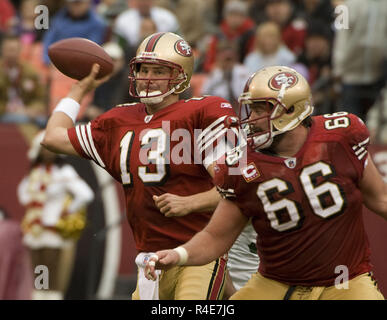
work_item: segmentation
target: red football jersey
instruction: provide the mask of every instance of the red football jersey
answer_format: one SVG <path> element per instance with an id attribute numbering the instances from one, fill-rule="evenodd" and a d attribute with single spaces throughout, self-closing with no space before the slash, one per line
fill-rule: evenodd
<path id="1" fill-rule="evenodd" d="M 253 225 L 258 234 L 257 247 L 260 258 L 259 272 L 266 277 L 292 285 L 319 286 L 335 286 L 335 279 L 343 274 L 343 266 L 347 267 L 349 278 L 370 270 L 368 241 L 362 221 L 362 195 L 358 187 L 367 159 L 367 147 L 369 143 L 369 133 L 363 122 L 354 115 L 343 112 L 334 114 L 314 117 L 306 142 L 296 155 L 290 159 L 269 155 L 249 149 L 247 153 L 247 161 L 240 175 L 227 175 L 229 168 L 225 163 L 216 166 L 215 182 L 223 195 L 236 203 L 244 215 L 252 218 Z"/>
<path id="2" fill-rule="evenodd" d="M 226 100 L 216 97 L 202 97 L 179 101 L 151 115 L 146 114 L 145 105 L 140 103 L 117 106 L 88 124 L 82 124 L 68 130 L 68 134 L 73 146 L 81 156 L 94 161 L 109 172 L 113 177 L 123 185 L 126 199 L 127 217 L 132 229 L 138 251 L 152 252 L 163 249 L 175 247 L 184 243 L 207 224 L 212 212 L 191 213 L 182 217 L 165 217 L 155 205 L 152 196 L 169 193 L 186 196 L 210 190 L 214 186 L 205 166 L 216 160 L 224 154 L 229 141 L 220 138 L 230 136 L 231 131 L 225 128 L 224 119 L 229 116 L 235 116 L 232 107 Z"/>

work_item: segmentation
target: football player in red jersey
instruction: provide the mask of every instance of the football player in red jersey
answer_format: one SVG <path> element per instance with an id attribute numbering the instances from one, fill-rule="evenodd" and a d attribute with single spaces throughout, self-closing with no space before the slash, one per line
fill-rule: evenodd
<path id="1" fill-rule="evenodd" d="M 311 116 L 313 109 L 309 85 L 303 77 L 293 69 L 275 66 L 262 69 L 251 76 L 240 99 L 241 107 L 247 107 L 249 118 L 240 121 L 247 133 L 246 142 L 227 154 L 225 163 L 215 166 L 215 183 L 223 196 L 209 224 L 186 244 L 175 249 L 156 252 L 157 257 L 152 258 L 146 267 L 151 276 L 156 268 L 165 269 L 176 264 L 201 265 L 228 251 L 250 217 L 257 234 L 257 247 L 260 260 L 258 271 L 231 299 L 320 299 L 325 300 L 348 299 L 384 299 L 372 276 L 369 246 L 362 219 L 362 204 L 384 218 L 387 218 L 387 188 L 367 151 L 369 133 L 365 125 L 357 116 L 343 112 L 319 116 Z M 242 154 L 247 154 L 247 160 L 239 175 L 228 174 Z"/>
<path id="2" fill-rule="evenodd" d="M 221 299 L 225 274 L 225 259 L 217 257 L 204 267 L 177 267 L 161 273 L 156 286 L 151 287 L 143 272 L 145 264 L 155 251 L 165 248 L 173 248 L 186 242 L 207 224 L 220 198 L 212 181 L 214 162 L 226 153 L 229 141 L 221 138 L 226 136 L 231 139 L 236 136 L 237 130 L 228 130 L 223 122 L 226 118 L 235 115 L 229 102 L 219 97 L 203 97 L 186 100 L 179 100 L 178 94 L 188 88 L 193 69 L 193 57 L 191 48 L 182 38 L 172 33 L 156 33 L 145 39 L 139 46 L 136 56 L 130 63 L 130 94 L 140 99 L 141 103 L 119 105 L 87 124 L 74 125 L 80 102 L 86 93 L 104 81 L 95 79 L 99 66 L 94 65 L 90 75 L 74 85 L 67 97 L 60 101 L 49 120 L 43 144 L 53 151 L 80 156 L 92 160 L 111 174 L 124 188 L 128 218 L 139 254 L 135 260 L 140 268 L 136 291 L 132 295 L 132 299 Z M 177 216 L 163 208 L 165 194 L 189 196 L 191 213 Z"/>

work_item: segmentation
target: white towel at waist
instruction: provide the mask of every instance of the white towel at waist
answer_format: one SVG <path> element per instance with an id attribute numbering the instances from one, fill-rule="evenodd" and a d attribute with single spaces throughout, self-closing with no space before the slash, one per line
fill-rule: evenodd
<path id="1" fill-rule="evenodd" d="M 151 256 L 155 255 L 155 253 L 148 253 L 142 252 L 137 255 L 135 262 L 138 267 L 139 271 L 138 280 L 138 285 L 140 300 L 159 300 L 159 276 L 161 272 L 160 270 L 156 270 L 156 276 L 157 276 L 155 281 L 149 280 L 145 277 L 144 269 L 147 263 Z"/>

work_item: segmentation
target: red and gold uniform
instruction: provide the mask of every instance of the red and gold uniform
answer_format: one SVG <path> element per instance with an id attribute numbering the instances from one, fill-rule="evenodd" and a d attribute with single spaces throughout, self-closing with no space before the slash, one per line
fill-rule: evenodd
<path id="1" fill-rule="evenodd" d="M 119 105 L 90 123 L 79 125 L 68 130 L 68 134 L 74 147 L 81 156 L 94 161 L 106 170 L 123 185 L 126 201 L 127 217 L 132 229 L 138 252 L 152 252 L 181 245 L 187 241 L 207 224 L 213 212 L 194 212 L 182 217 L 165 217 L 156 206 L 152 198 L 168 192 L 182 196 L 186 196 L 210 190 L 214 185 L 206 167 L 225 153 L 227 141 L 219 138 L 226 134 L 227 129 L 224 125 L 224 119 L 229 116 L 234 116 L 231 106 L 227 101 L 217 97 L 202 97 L 174 103 L 152 115 L 148 115 L 144 104 Z M 211 280 L 213 271 L 221 279 L 224 275 L 224 263 L 216 263 L 216 269 L 222 267 L 222 271 L 210 269 L 207 284 L 201 284 L 206 287 L 204 296 L 189 296 L 190 299 L 209 298 L 217 298 L 217 295 L 207 295 L 209 284 L 217 281 Z M 160 283 L 160 295 L 163 288 Z M 165 297 L 169 299 L 180 297 Z M 217 289 L 221 289 L 220 284 Z"/>
<path id="2" fill-rule="evenodd" d="M 252 223 L 258 234 L 257 245 L 260 261 L 258 272 L 234 298 L 283 299 L 290 285 L 310 293 L 313 287 L 334 288 L 343 271 L 347 272 L 349 280 L 360 277 L 369 284 L 374 285 L 368 274 L 371 270 L 369 246 L 362 219 L 362 195 L 358 185 L 367 164 L 367 149 L 369 142 L 369 133 L 363 122 L 354 115 L 343 113 L 314 117 L 306 142 L 293 158 L 284 158 L 248 149 L 246 166 L 242 168 L 240 175 L 227 175 L 229 168 L 226 164 L 220 164 L 216 169 L 215 181 L 220 191 L 237 205 L 243 214 L 252 219 Z M 320 289 L 317 294 L 314 290 L 314 298 L 329 299 L 340 290 L 331 290 L 331 296 L 322 296 L 328 292 Z M 377 298 L 374 293 L 382 295 L 373 286 L 370 298 Z M 252 286 L 260 286 L 261 290 L 253 291 Z M 341 290 L 343 295 L 351 291 Z M 301 295 L 297 293 L 293 298 Z"/>

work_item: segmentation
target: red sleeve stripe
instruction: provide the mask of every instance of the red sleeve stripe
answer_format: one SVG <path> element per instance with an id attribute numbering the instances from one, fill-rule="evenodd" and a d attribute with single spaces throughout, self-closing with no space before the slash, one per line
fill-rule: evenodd
<path id="1" fill-rule="evenodd" d="M 227 130 L 225 127 L 223 122 L 226 117 L 227 116 L 224 116 L 216 120 L 205 129 L 198 137 L 197 142 L 197 146 L 199 150 L 199 152 L 202 152 L 209 146 L 218 138 L 226 132 Z"/>
<path id="2" fill-rule="evenodd" d="M 369 136 L 368 138 L 358 144 L 353 146 L 353 148 L 352 146 L 353 150 L 357 150 L 356 149 L 363 146 L 364 145 L 368 144 L 370 140 Z"/>
<path id="3" fill-rule="evenodd" d="M 92 158 L 92 157 L 89 153 L 85 146 L 84 141 L 83 143 L 83 139 L 80 129 L 80 127 L 84 126 L 82 125 L 78 125 L 74 128 L 76 129 L 76 134 L 79 142 L 81 146 L 84 153 L 90 158 Z"/>
<path id="4" fill-rule="evenodd" d="M 198 137 L 198 144 L 202 142 L 200 141 L 204 139 L 204 142 L 207 138 L 206 137 L 210 132 L 215 127 L 221 123 L 223 123 L 224 119 L 227 117 L 226 115 L 216 120 L 212 123 L 205 129 L 203 131 Z"/>
<path id="5" fill-rule="evenodd" d="M 231 128 L 231 130 L 227 128 L 225 128 L 225 126 L 223 122 L 224 120 L 227 116 L 223 116 L 215 121 L 211 124 L 198 136 L 197 143 L 198 150 L 202 153 L 207 148 L 216 140 L 227 132 L 233 133 L 235 139 L 234 141 L 238 140 L 239 133 L 237 129 L 235 128 Z M 228 133 L 226 138 L 229 138 Z"/>
<path id="6" fill-rule="evenodd" d="M 106 167 L 99 155 L 94 145 L 90 127 L 90 123 L 86 126 L 87 125 L 82 125 L 76 126 L 76 133 L 81 146 L 84 152 L 87 156 L 93 160 L 102 167 Z"/>
<path id="7" fill-rule="evenodd" d="M 88 153 L 92 159 L 96 162 L 98 162 L 97 161 L 94 155 L 91 150 L 89 142 L 86 131 L 86 129 L 85 125 L 81 125 L 80 129 L 83 142 L 88 152 Z"/>
<path id="8" fill-rule="evenodd" d="M 105 167 L 105 165 L 98 153 L 95 147 L 92 136 L 91 131 L 91 125 L 90 121 L 87 125 L 87 131 L 90 143 L 90 144 L 92 151 L 96 158 L 98 163 L 101 167 Z"/>
<path id="9" fill-rule="evenodd" d="M 366 149 L 366 145 L 369 143 L 370 139 L 369 136 L 368 138 L 358 144 L 353 146 L 352 148 L 355 152 L 355 153 L 359 160 L 360 160 L 369 152 Z M 363 147 L 364 145 L 365 147 Z"/>
<path id="10" fill-rule="evenodd" d="M 216 140 L 222 136 L 224 136 L 227 131 L 227 129 L 226 127 L 225 129 L 223 125 L 213 131 L 211 135 L 205 143 L 204 145 L 200 146 L 199 147 L 199 152 L 201 152 L 201 153 L 214 143 Z"/>
<path id="11" fill-rule="evenodd" d="M 364 152 L 359 155 L 357 155 L 358 159 L 361 160 L 365 157 L 364 156 L 369 152 L 366 150 Z"/>
<path id="12" fill-rule="evenodd" d="M 218 142 L 215 148 L 209 148 L 203 151 L 205 157 L 203 161 L 203 163 L 206 168 L 225 155 L 232 147 L 231 147 L 227 144 L 225 140 L 220 140 L 222 141 Z"/>

